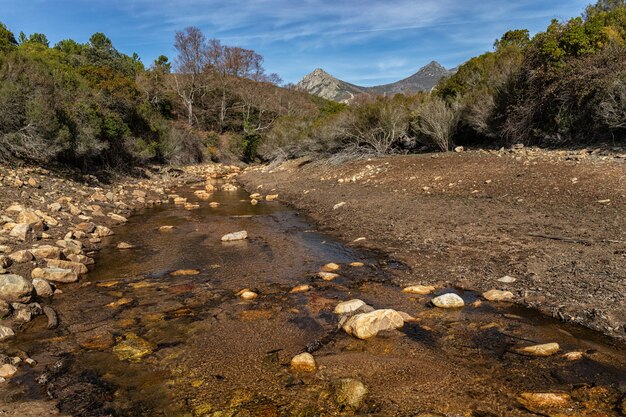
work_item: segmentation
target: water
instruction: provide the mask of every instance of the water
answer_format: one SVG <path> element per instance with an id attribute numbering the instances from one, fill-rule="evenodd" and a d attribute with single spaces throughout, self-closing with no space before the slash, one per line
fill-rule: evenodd
<path id="1" fill-rule="evenodd" d="M 517 306 L 485 302 L 452 312 L 428 307 L 429 297 L 404 295 L 391 281 L 411 272 L 376 254 L 361 252 L 314 231 L 306 219 L 276 201 L 252 206 L 246 192 L 216 192 L 211 199 L 221 205 L 212 209 L 205 200 L 197 211 L 170 204 L 144 211 L 117 230 L 97 256 L 97 268 L 78 284 L 66 287 L 53 301 L 62 323 L 58 330 L 46 330 L 44 317 L 37 318 L 10 346 L 15 352 L 24 351 L 40 363 L 34 370 L 26 368 L 0 392 L 1 401 L 16 403 L 53 398 L 67 415 L 93 416 L 316 415 L 417 415 L 428 412 L 451 416 L 532 415 L 515 400 L 521 391 L 571 393 L 570 415 L 619 415 L 619 403 L 626 390 L 626 349 L 596 333 L 551 319 Z M 402 330 L 362 342 L 339 331 L 332 310 L 337 302 L 358 297 L 375 307 L 400 309 L 420 319 L 418 323 L 407 323 Z M 333 399 L 333 381 L 347 377 L 360 379 L 369 389 L 367 400 L 359 411 L 342 410 Z M 585 351 L 585 359 L 570 362 L 558 355 L 547 358 L 530 358 L 513 353 L 516 347 L 558 341 L 563 351 Z M 314 353 L 320 369 L 312 375 L 293 374 L 288 366 L 291 357 L 306 350 Z M 341 277 L 329 283 L 314 276 L 328 261 L 342 264 Z M 243 242 L 221 243 L 222 234 L 246 229 L 250 238 Z M 261 295 L 253 301 L 242 301 L 235 293 L 247 287 Z M 311 284 L 313 291 L 291 295 L 290 289 L 299 284 Z M 457 291 L 469 305 L 480 298 L 476 294 Z M 114 247 L 121 240 L 138 246 L 134 250 L 119 250 Z M 195 270 L 194 275 L 171 275 L 176 270 Z M 195 202 L 192 188 L 178 192 Z M 158 231 L 163 224 L 175 227 L 169 232 Z M 363 262 L 365 267 L 349 267 L 348 262 Z"/>

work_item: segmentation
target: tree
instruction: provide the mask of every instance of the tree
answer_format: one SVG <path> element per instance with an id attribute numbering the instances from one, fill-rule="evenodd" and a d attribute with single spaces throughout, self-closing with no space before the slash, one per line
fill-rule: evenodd
<path id="1" fill-rule="evenodd" d="M 112 42 L 105 34 L 100 32 L 96 32 L 91 36 L 89 41 L 91 46 L 96 49 L 98 49 L 110 51 L 114 49 Z"/>
<path id="2" fill-rule="evenodd" d="M 451 149 L 453 145 L 452 140 L 453 135 L 458 123 L 458 111 L 447 104 L 444 100 L 437 97 L 433 97 L 425 102 L 418 108 L 417 115 L 414 121 L 414 129 L 421 134 L 425 142 L 435 145 L 443 151 L 447 151 Z"/>
<path id="3" fill-rule="evenodd" d="M 29 36 L 28 41 L 28 42 L 33 43 L 40 44 L 46 47 L 46 48 L 49 47 L 49 42 L 46 35 L 41 33 L 34 33 Z"/>
<path id="4" fill-rule="evenodd" d="M 194 115 L 193 110 L 195 102 L 196 96 L 204 87 L 201 78 L 204 71 L 208 63 L 208 54 L 209 50 L 205 35 L 196 27 L 188 27 L 181 31 L 177 31 L 175 35 L 175 48 L 178 54 L 175 60 L 175 73 L 173 77 L 176 92 L 183 101 L 187 113 L 188 123 L 191 126 L 194 122 Z"/>
<path id="5" fill-rule="evenodd" d="M 4 24 L 0 22 L 0 50 L 7 50 L 18 45 L 14 35 Z"/>
<path id="6" fill-rule="evenodd" d="M 530 44 L 530 38 L 529 31 L 525 29 L 519 29 L 515 30 L 507 31 L 500 39 L 495 41 L 494 45 L 494 49 L 498 50 L 509 46 L 513 45 L 520 48 L 524 48 Z"/>

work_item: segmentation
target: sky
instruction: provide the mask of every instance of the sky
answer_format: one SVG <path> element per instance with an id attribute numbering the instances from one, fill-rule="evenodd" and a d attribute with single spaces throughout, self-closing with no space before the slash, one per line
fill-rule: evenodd
<path id="1" fill-rule="evenodd" d="M 319 67 L 345 81 L 366 86 L 388 83 L 407 77 L 434 59 L 449 68 L 455 67 L 472 57 L 492 49 L 493 41 L 510 29 L 529 29 L 532 34 L 544 30 L 553 18 L 562 20 L 581 15 L 589 0 L 239 0 L 0 0 L 0 20 L 17 35 L 20 31 L 45 33 L 53 45 L 60 40 L 70 38 L 85 43 L 93 32 L 105 32 L 119 51 L 129 54 L 137 52 L 148 66 L 157 56 L 164 54 L 172 59 L 175 55 L 173 40 L 175 31 L 191 26 L 198 26 L 208 38 L 218 38 L 225 44 L 253 49 L 265 57 L 265 70 L 278 73 L 285 82 L 296 82 L 308 73 Z"/>

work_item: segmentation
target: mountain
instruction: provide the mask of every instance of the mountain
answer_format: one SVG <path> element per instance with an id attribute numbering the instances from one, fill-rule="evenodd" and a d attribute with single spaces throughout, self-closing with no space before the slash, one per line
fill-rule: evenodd
<path id="1" fill-rule="evenodd" d="M 414 74 L 406 78 L 396 82 L 388 84 L 370 87 L 364 87 L 352 84 L 338 79 L 319 68 L 304 77 L 297 85 L 299 89 L 326 99 L 343 102 L 350 102 L 355 96 L 360 94 L 379 95 L 402 93 L 415 93 L 421 91 L 430 91 L 438 82 L 442 78 L 450 75 L 454 72 L 448 70 L 438 63 L 434 61 L 420 69 Z"/>

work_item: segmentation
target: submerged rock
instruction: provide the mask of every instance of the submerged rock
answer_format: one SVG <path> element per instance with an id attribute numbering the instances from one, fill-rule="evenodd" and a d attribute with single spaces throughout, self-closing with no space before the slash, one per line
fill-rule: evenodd
<path id="1" fill-rule="evenodd" d="M 550 356 L 556 353 L 561 349 L 558 343 L 548 343 L 544 344 L 530 346 L 518 349 L 517 350 L 518 353 L 528 356 L 545 357 Z"/>
<path id="2" fill-rule="evenodd" d="M 339 265 L 335 263 L 328 263 L 321 268 L 322 271 L 327 272 L 331 272 L 336 271 L 340 269 L 340 265 Z"/>
<path id="3" fill-rule="evenodd" d="M 486 300 L 495 302 L 508 301 L 512 301 L 515 295 L 509 291 L 504 291 L 493 289 L 483 293 L 482 295 Z"/>
<path id="4" fill-rule="evenodd" d="M 240 231 L 238 232 L 230 233 L 223 236 L 222 235 L 221 241 L 225 242 L 232 241 L 236 241 L 245 240 L 248 236 L 247 231 Z"/>
<path id="5" fill-rule="evenodd" d="M 458 295 L 454 293 L 447 293 L 432 299 L 432 303 L 437 307 L 444 308 L 460 308 L 465 306 L 464 302 L 462 298 Z"/>
<path id="6" fill-rule="evenodd" d="M 156 347 L 155 345 L 151 343 L 131 332 L 124 335 L 124 340 L 113 347 L 113 353 L 121 360 L 128 360 L 132 362 L 136 362 L 140 360 L 144 357 L 152 353 Z"/>
<path id="7" fill-rule="evenodd" d="M 344 331 L 352 336 L 361 339 L 367 339 L 376 336 L 379 332 L 398 329 L 404 326 L 404 318 L 396 311 L 389 308 L 384 310 L 377 310 L 367 313 L 356 314 L 348 319 L 343 325 Z"/>
<path id="8" fill-rule="evenodd" d="M 570 404 L 571 400 L 570 395 L 562 393 L 533 393 L 527 392 L 521 394 L 517 399 L 520 404 L 530 411 L 537 413 L 543 414 L 544 411 L 565 408 Z"/>
<path id="9" fill-rule="evenodd" d="M 136 246 L 127 242 L 119 242 L 116 247 L 118 248 L 116 249 L 134 249 Z"/>
<path id="10" fill-rule="evenodd" d="M 314 372 L 317 368 L 316 362 L 313 356 L 309 353 L 305 352 L 295 356 L 291 360 L 290 365 L 291 369 L 297 372 Z"/>
<path id="11" fill-rule="evenodd" d="M 430 294 L 435 291 L 435 287 L 433 286 L 416 285 L 414 286 L 410 286 L 403 289 L 402 292 L 411 294 L 424 295 Z"/>
<path id="12" fill-rule="evenodd" d="M 368 391 L 364 384 L 355 379 L 345 378 L 335 382 L 335 397 L 338 404 L 343 407 L 347 407 L 355 409 L 359 408 L 367 395 Z"/>

